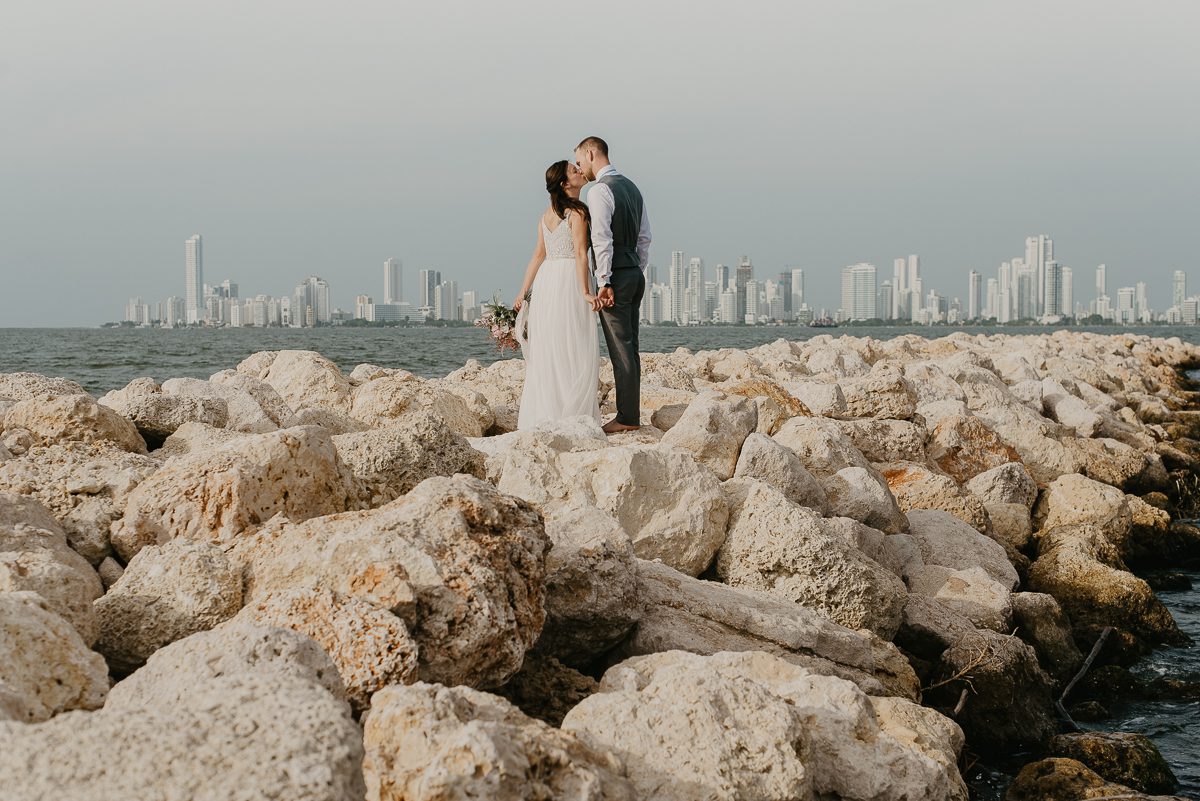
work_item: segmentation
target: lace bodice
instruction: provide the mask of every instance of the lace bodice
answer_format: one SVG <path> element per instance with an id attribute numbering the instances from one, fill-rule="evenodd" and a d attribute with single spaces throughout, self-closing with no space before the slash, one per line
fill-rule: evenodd
<path id="1" fill-rule="evenodd" d="M 543 216 L 544 239 L 547 259 L 574 259 L 575 253 L 569 217 L 558 223 L 557 227 L 553 231 L 546 225 Z"/>

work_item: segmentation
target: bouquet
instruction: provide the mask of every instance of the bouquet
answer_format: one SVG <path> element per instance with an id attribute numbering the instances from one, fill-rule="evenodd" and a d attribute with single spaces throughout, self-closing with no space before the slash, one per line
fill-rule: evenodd
<path id="1" fill-rule="evenodd" d="M 474 321 L 474 325 L 488 330 L 501 355 L 508 349 L 516 350 L 526 339 L 526 321 L 522 316 L 519 320 L 518 312 L 502 303 L 497 293 L 489 303 L 483 304 L 483 315 Z M 529 298 L 524 301 L 527 307 Z M 518 322 L 521 330 L 518 332 Z"/>

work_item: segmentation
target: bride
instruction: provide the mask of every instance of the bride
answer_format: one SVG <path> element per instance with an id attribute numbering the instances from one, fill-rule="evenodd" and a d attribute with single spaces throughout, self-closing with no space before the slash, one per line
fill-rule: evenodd
<path id="1" fill-rule="evenodd" d="M 537 243 L 514 308 L 528 321 L 528 336 L 523 348 L 526 365 L 525 380 L 518 418 L 518 429 L 527 429 L 547 421 L 587 414 L 600 421 L 597 393 L 599 372 L 598 334 L 595 314 L 601 302 L 592 291 L 588 257 L 589 239 L 589 218 L 587 206 L 579 200 L 580 191 L 588 180 L 574 165 L 565 160 L 553 163 L 544 174 L 551 203 L 539 220 Z"/>

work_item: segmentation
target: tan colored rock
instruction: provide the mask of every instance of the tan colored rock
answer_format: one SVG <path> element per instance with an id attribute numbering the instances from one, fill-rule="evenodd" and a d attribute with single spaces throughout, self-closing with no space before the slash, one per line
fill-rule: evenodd
<path id="1" fill-rule="evenodd" d="M 962 520 L 980 532 L 986 532 L 991 528 L 985 506 L 974 496 L 962 491 L 953 479 L 916 463 L 901 462 L 878 466 L 900 509 L 905 512 L 916 510 L 939 510 L 947 512 Z"/>
<path id="2" fill-rule="evenodd" d="M 0 755 L 5 752 L 5 739 L 11 740 L 23 724 L 43 721 L 65 711 L 77 709 L 95 709 L 103 705 L 109 686 L 107 671 L 102 657 L 89 649 L 73 626 L 57 614 L 41 596 L 33 592 L 2 592 L 0 596 L 0 694 L 8 697 L 4 704 L 10 718 L 21 722 L 17 724 L 0 723 L 0 732 L 16 724 L 8 738 L 0 733 Z M 11 792 L 12 785 L 5 782 L 5 792 Z"/>
<path id="3" fill-rule="evenodd" d="M 165 459 L 174 456 L 181 456 L 186 454 L 206 452 L 219 449 L 229 443 L 245 437 L 245 433 L 223 428 L 216 428 L 203 423 L 188 422 L 183 424 L 164 440 L 163 444 L 155 452 L 155 456 Z"/>
<path id="4" fill-rule="evenodd" d="M 535 649 L 527 654 L 520 670 L 504 685 L 495 691 L 520 709 L 523 713 L 558 728 L 566 714 L 583 699 L 596 692 L 599 683 L 590 676 L 582 673 Z"/>
<path id="5" fill-rule="evenodd" d="M 822 485 L 829 503 L 830 513 L 853 519 L 890 534 L 904 533 L 908 527 L 907 520 L 886 482 L 880 474 L 871 469 L 860 467 L 847 467 L 824 479 Z"/>
<path id="6" fill-rule="evenodd" d="M 58 377 L 49 377 L 41 374 L 29 372 L 13 372 L 11 373 L 0 373 L 0 398 L 6 398 L 16 401 L 21 401 L 47 395 L 54 396 L 87 394 L 81 385 L 69 379 Z"/>
<path id="7" fill-rule="evenodd" d="M 942 566 L 954 570 L 968 570 L 978 566 L 1007 590 L 1013 590 L 1019 581 L 1017 572 L 1007 558 L 1003 547 L 992 539 L 980 533 L 951 514 L 940 510 L 913 510 L 908 513 L 909 533 L 918 544 L 925 564 Z"/>
<path id="8" fill-rule="evenodd" d="M 66 533 L 45 507 L 34 499 L 0 491 L 0 592 L 30 591 L 38 593 L 52 611 L 66 619 L 76 630 L 86 645 L 90 646 L 96 641 L 97 625 L 91 602 L 103 594 L 103 586 L 96 572 L 87 561 L 68 546 Z"/>
<path id="9" fill-rule="evenodd" d="M 846 402 L 846 416 L 851 418 L 874 417 L 872 418 L 906 420 L 911 418 L 916 408 L 916 397 L 898 366 L 882 361 L 875 364 L 867 375 L 838 382 Z"/>
<path id="10" fill-rule="evenodd" d="M 294 425 L 316 425 L 328 429 L 331 435 L 340 435 L 356 433 L 369 430 L 371 427 L 367 424 L 354 419 L 343 413 L 334 411 L 325 407 L 306 407 L 292 417 Z"/>
<path id="11" fill-rule="evenodd" d="M 977 474 L 964 484 L 964 489 L 977 497 L 986 504 L 1023 504 L 1027 511 L 1032 508 L 1038 494 L 1038 487 L 1023 465 L 1017 462 L 1011 462 Z"/>
<path id="12" fill-rule="evenodd" d="M 794 451 L 806 468 L 818 477 L 829 476 L 846 467 L 870 467 L 869 462 L 840 429 L 836 422 L 819 418 L 796 417 L 786 422 L 774 436 L 776 441 Z"/>
<path id="13" fill-rule="evenodd" d="M 112 391 L 100 398 L 98 403 L 113 410 L 123 417 L 133 422 L 138 432 L 149 445 L 156 446 L 186 422 L 194 421 L 217 427 L 224 427 L 228 418 L 228 406 L 221 398 L 166 394 L 152 378 L 137 378 L 121 389 Z"/>
<path id="14" fill-rule="evenodd" d="M 1106 781 L 1127 786 L 1141 793 L 1171 793 L 1178 789 L 1179 783 L 1169 765 L 1153 742 L 1146 735 L 1133 732 L 1108 732 L 1080 731 L 1056 735 L 1050 742 L 1048 750 L 1053 756 L 1077 760 L 1096 772 Z"/>
<path id="15" fill-rule="evenodd" d="M 276 389 L 266 382 L 250 376 L 240 371 L 227 369 L 216 373 L 210 376 L 209 383 L 221 388 L 238 391 L 249 395 L 256 403 L 269 420 L 279 428 L 286 428 L 304 424 L 295 419 L 295 413 Z"/>
<path id="16" fill-rule="evenodd" d="M 98 564 L 111 552 L 110 529 L 113 520 L 120 517 L 129 494 L 139 483 L 159 469 L 160 462 L 153 458 L 124 451 L 110 444 L 92 444 L 72 442 L 46 447 L 34 447 L 21 458 L 0 464 L 0 490 L 29 496 L 43 503 L 61 523 L 71 548 L 93 564 Z"/>
<path id="17" fill-rule="evenodd" d="M 297 350 L 256 353 L 239 363 L 236 371 L 270 384 L 294 412 L 312 406 L 322 406 L 338 411 L 348 411 L 350 406 L 351 384 L 334 363 L 317 352 Z"/>
<path id="18" fill-rule="evenodd" d="M 1044 759 L 1025 765 L 1014 779 L 1005 795 L 1006 801 L 1075 801 L 1088 798 L 1122 799 L 1131 801 L 1150 798 L 1127 786 L 1106 781 L 1098 774 L 1079 761 L 1072 759 L 1059 757 Z"/>
<path id="19" fill-rule="evenodd" d="M 237 615 L 233 622 L 266 627 L 288 628 L 311 637 L 330 655 L 342 678 L 348 700 L 357 711 L 370 707 L 371 695 L 388 685 L 410 683 L 416 680 L 418 649 L 402 621 L 390 613 L 365 601 L 325 590 L 300 588 L 278 592 L 248 603 Z"/>
<path id="20" fill-rule="evenodd" d="M 104 558 L 97 568 L 97 572 L 104 587 L 105 592 L 113 586 L 120 578 L 124 571 L 124 567 L 120 563 L 110 556 Z"/>
<path id="21" fill-rule="evenodd" d="M 724 581 L 733 586 L 761 590 L 808 607 L 851 629 L 866 628 L 886 639 L 892 638 L 898 626 L 906 592 L 901 580 L 837 536 L 826 531 L 823 519 L 811 510 L 794 505 L 777 490 L 759 481 L 738 479 L 724 484 L 731 509 L 729 534 L 717 557 L 716 570 Z"/>
<path id="22" fill-rule="evenodd" d="M 691 578 L 662 564 L 641 560 L 638 571 L 644 611 L 630 638 L 621 646 L 620 656 L 635 656 L 679 649 L 706 655 L 724 651 L 763 651 L 822 674 L 848 679 L 871 695 L 896 695 L 912 699 L 919 698 L 919 681 L 905 657 L 890 643 L 864 630 L 852 631 L 807 608 L 762 592 Z"/>
<path id="23" fill-rule="evenodd" d="M 757 479 L 776 487 L 792 502 L 812 509 L 821 514 L 829 514 L 828 498 L 822 485 L 804 466 L 795 452 L 760 432 L 749 435 L 743 444 L 734 473 L 735 478 Z"/>
<path id="24" fill-rule="evenodd" d="M 793 380 L 781 382 L 781 386 L 791 395 L 799 400 L 816 416 L 840 418 L 846 416 L 846 402 L 839 384 L 826 380 Z"/>
<path id="25" fill-rule="evenodd" d="M 500 434 L 516 430 L 517 418 L 524 378 L 524 359 L 501 359 L 485 367 L 472 358 L 462 367 L 446 376 L 442 381 L 458 383 L 483 396 L 487 401 L 492 413 L 494 422 L 486 434 Z"/>
<path id="26" fill-rule="evenodd" d="M 1057 601 L 1050 595 L 1033 592 L 1019 592 L 1012 595 L 1014 619 L 1018 635 L 1035 649 L 1044 670 L 1058 681 L 1060 686 L 1064 686 L 1075 674 L 1083 661 L 1083 657 L 1072 636 L 1070 622 Z"/>
<path id="27" fill-rule="evenodd" d="M 167 801 L 212 801 L 235 798 L 286 798 L 292 801 L 340 801 L 363 796 L 361 734 L 346 705 L 309 680 L 250 673 L 219 677 L 193 688 L 170 708 L 105 709 L 92 713 L 72 712 L 37 725 L 0 724 L 0 782 L 15 799 L 86 799 L 90 801 L 125 801 L 136 798 L 155 798 Z M 137 754 L 115 769 L 114 754 Z"/>
<path id="28" fill-rule="evenodd" d="M 369 602 L 402 618 L 419 646 L 421 679 L 485 687 L 501 685 L 519 668 L 524 654 L 539 637 L 545 618 L 545 557 L 550 545 L 541 517 L 529 504 L 501 493 L 485 482 L 463 476 L 429 478 L 403 497 L 377 509 L 326 516 L 298 524 L 274 524 L 239 543 L 232 553 L 244 567 L 246 603 L 288 588 L 324 588 Z"/>
<path id="29" fill-rule="evenodd" d="M 905 460 L 920 461 L 925 460 L 925 445 L 926 433 L 924 428 L 906 420 L 876 419 L 839 421 L 838 427 L 867 459 L 875 464 Z"/>
<path id="30" fill-rule="evenodd" d="M 722 481 L 733 476 L 743 441 L 757 428 L 757 409 L 752 401 L 715 392 L 706 392 L 698 395 L 678 421 L 663 437 L 659 447 L 678 449 L 690 453 L 700 462 L 708 467 Z"/>
<path id="31" fill-rule="evenodd" d="M 218 547 L 205 543 L 176 540 L 157 546 L 147 546 L 136 554 L 111 589 L 96 601 L 94 607 L 100 630 L 95 649 L 105 656 L 114 673 L 123 676 L 138 668 L 158 649 L 197 632 L 210 629 L 237 614 L 242 602 L 241 572 Z"/>
<path id="32" fill-rule="evenodd" d="M 632 801 L 639 797 L 625 778 L 622 762 L 604 751 L 587 747 L 573 735 L 527 717 L 504 699 L 467 688 L 420 683 L 410 687 L 388 687 L 375 695 L 364 729 L 365 758 L 363 767 L 369 801 L 432 801 L 436 799 L 490 798 L 498 800 L 540 798 Z"/>
<path id="33" fill-rule="evenodd" d="M 244 433 L 266 433 L 285 427 L 293 422 L 290 411 L 270 388 L 258 381 L 253 382 L 255 387 L 262 386 L 266 389 L 253 393 L 246 388 L 231 384 L 186 377 L 168 379 L 162 383 L 162 389 L 167 396 L 224 402 L 227 412 L 225 426 L 228 430 Z"/>
<path id="34" fill-rule="evenodd" d="M 1050 529 L 1073 526 L 1092 525 L 1104 531 L 1108 539 L 1122 555 L 1127 553 L 1129 536 L 1132 528 L 1132 515 L 1125 494 L 1120 490 L 1077 474 L 1067 474 L 1056 479 L 1042 492 L 1034 512 L 1034 519 L 1037 529 Z"/>
<path id="35" fill-rule="evenodd" d="M 599 747 L 611 748 L 626 760 L 630 776 L 643 794 L 672 798 L 727 798 L 966 799 L 966 789 L 955 764 L 962 739 L 953 723 L 910 702 L 893 699 L 884 718 L 877 715 L 871 699 L 849 681 L 815 674 L 770 655 L 756 652 L 724 653 L 705 657 L 679 651 L 629 659 L 606 672 L 598 693 L 586 699 L 565 718 L 564 727 Z M 801 724 L 798 731 L 786 723 L 788 712 Z M 908 714 L 902 721 L 898 708 L 905 707 Z"/>
<path id="36" fill-rule="evenodd" d="M 328 432 L 320 427 L 300 427 L 234 440 L 216 451 L 176 457 L 141 485 L 129 497 L 123 518 L 112 526 L 112 543 L 122 558 L 129 559 L 147 544 L 159 544 L 178 537 L 225 546 L 247 535 L 278 513 L 295 522 L 357 507 L 361 502 L 362 488 L 348 468 L 340 461 Z"/>
<path id="37" fill-rule="evenodd" d="M 1016 450 L 1007 444 L 977 416 L 959 416 L 942 419 L 932 430 L 929 447 L 929 459 L 940 469 L 960 484 L 964 484 L 980 474 L 1009 463 L 1019 462 L 1019 456 Z"/>
<path id="38" fill-rule="evenodd" d="M 51 445 L 65 442 L 110 443 L 125 451 L 141 454 L 147 453 L 146 444 L 132 422 L 106 406 L 101 406 L 88 394 L 70 395 L 43 395 L 18 402 L 6 412 L 3 425 L 7 429 L 21 428 L 31 432 L 37 445 Z"/>
<path id="39" fill-rule="evenodd" d="M 927 565 L 912 576 L 908 585 L 910 592 L 932 597 L 964 616 L 977 627 L 989 629 L 1006 634 L 1012 632 L 1013 610 L 1010 590 L 991 576 L 981 567 L 954 569 L 938 565 Z"/>
<path id="40" fill-rule="evenodd" d="M 404 376 L 392 375 L 376 378 L 353 389 L 349 407 L 350 416 L 374 427 L 394 425 L 408 415 L 423 410 L 441 416 L 453 431 L 465 437 L 481 437 L 486 430 L 482 421 L 458 394 L 408 374 Z"/>

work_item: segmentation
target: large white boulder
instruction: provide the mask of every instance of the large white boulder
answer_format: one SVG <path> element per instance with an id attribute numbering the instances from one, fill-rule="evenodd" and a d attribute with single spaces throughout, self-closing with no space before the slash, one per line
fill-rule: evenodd
<path id="1" fill-rule="evenodd" d="M 125 451 L 142 454 L 147 452 L 146 444 L 132 422 L 106 406 L 99 405 L 89 394 L 43 395 L 20 401 L 6 411 L 3 421 L 4 429 L 23 429 L 31 433 L 35 444 L 50 445 L 67 442 L 109 443 Z"/>
<path id="2" fill-rule="evenodd" d="M 732 478 L 744 440 L 757 428 L 757 413 L 755 404 L 750 400 L 717 392 L 703 392 L 694 399 L 680 418 L 661 439 L 659 447 L 679 449 L 690 453 L 712 470 L 720 480 Z"/>
<path id="3" fill-rule="evenodd" d="M 228 419 L 228 405 L 222 398 L 166 394 L 153 379 L 142 377 L 134 380 L 120 390 L 112 390 L 97 401 L 133 422 L 138 431 L 151 447 L 155 447 L 183 424 L 190 421 L 200 422 L 222 428 Z"/>
<path id="4" fill-rule="evenodd" d="M 734 473 L 735 478 L 757 479 L 778 488 L 790 501 L 801 506 L 809 507 L 822 514 L 829 513 L 829 501 L 822 485 L 804 466 L 795 452 L 765 434 L 753 433 L 747 437 L 743 444 Z"/>

